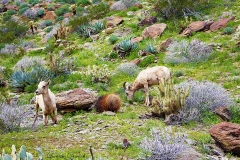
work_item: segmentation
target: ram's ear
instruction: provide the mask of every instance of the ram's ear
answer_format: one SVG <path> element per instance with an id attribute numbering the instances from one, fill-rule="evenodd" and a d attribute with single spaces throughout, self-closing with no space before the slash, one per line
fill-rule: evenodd
<path id="1" fill-rule="evenodd" d="M 48 78 L 43 81 L 46 82 L 49 84 L 50 84 L 50 79 Z"/>
<path id="2" fill-rule="evenodd" d="M 128 82 L 124 82 L 123 84 L 123 88 L 126 89 L 126 83 Z"/>

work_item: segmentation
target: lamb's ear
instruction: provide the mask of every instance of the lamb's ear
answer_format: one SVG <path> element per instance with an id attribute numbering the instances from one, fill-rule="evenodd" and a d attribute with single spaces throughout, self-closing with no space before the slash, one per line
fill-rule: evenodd
<path id="1" fill-rule="evenodd" d="M 125 82 L 123 83 L 123 87 L 126 91 L 127 88 L 129 90 L 131 86 L 131 84 L 127 82 Z"/>

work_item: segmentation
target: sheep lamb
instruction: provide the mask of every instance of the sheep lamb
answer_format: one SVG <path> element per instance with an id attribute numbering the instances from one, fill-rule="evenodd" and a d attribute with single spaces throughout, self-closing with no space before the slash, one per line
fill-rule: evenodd
<path id="1" fill-rule="evenodd" d="M 156 66 L 154 67 L 145 69 L 140 72 L 137 77 L 133 83 L 134 84 L 129 84 L 128 82 L 124 82 L 123 86 L 128 99 L 128 100 L 132 100 L 135 92 L 140 89 L 143 88 L 144 88 L 145 94 L 146 96 L 144 105 L 148 106 L 150 105 L 149 95 L 148 90 L 149 92 L 149 87 L 154 86 L 152 85 L 157 85 L 162 82 L 163 83 L 165 78 L 165 80 L 168 80 L 170 78 L 171 74 L 170 70 L 167 67 L 163 66 Z"/>

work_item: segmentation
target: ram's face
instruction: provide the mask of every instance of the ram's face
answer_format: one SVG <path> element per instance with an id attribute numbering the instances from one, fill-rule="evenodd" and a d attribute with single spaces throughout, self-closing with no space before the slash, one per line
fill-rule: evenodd
<path id="1" fill-rule="evenodd" d="M 134 92 L 132 90 L 131 84 L 130 84 L 126 82 L 124 84 L 124 89 L 128 100 L 132 100 L 134 95 Z"/>

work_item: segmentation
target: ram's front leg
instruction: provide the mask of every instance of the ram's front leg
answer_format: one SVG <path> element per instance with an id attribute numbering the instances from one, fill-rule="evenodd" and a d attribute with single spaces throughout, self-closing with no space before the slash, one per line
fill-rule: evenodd
<path id="1" fill-rule="evenodd" d="M 148 84 L 147 82 L 145 85 L 144 83 L 145 96 L 146 96 L 144 105 L 149 106 L 150 104 L 149 96 L 149 92 L 147 91 L 149 91 Z"/>

